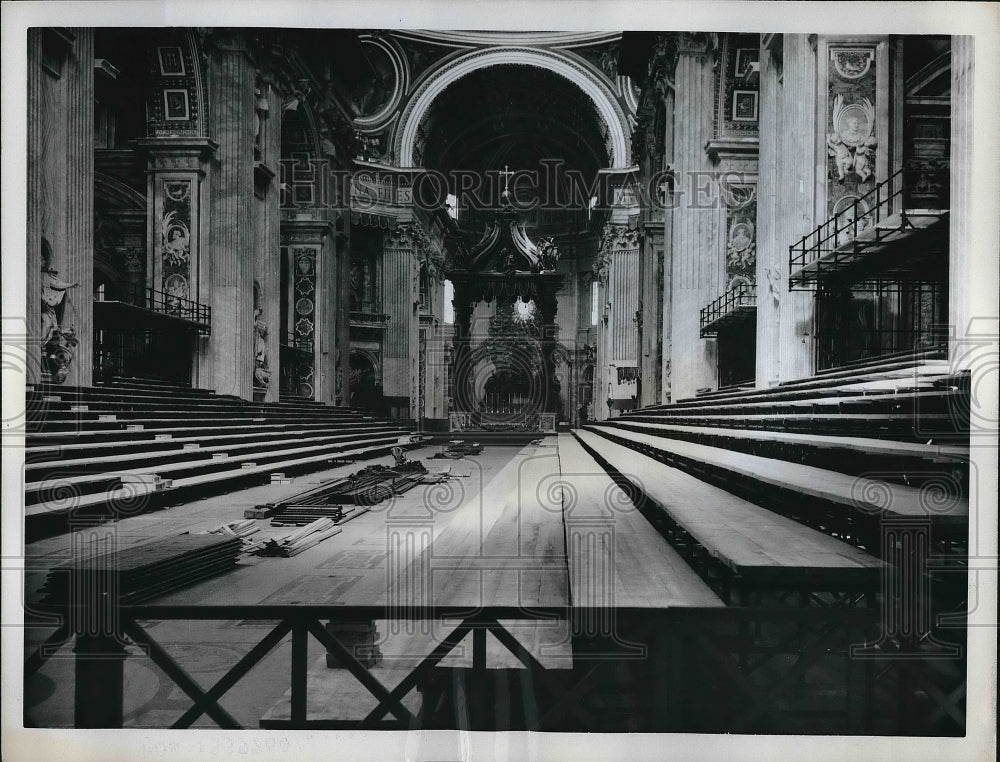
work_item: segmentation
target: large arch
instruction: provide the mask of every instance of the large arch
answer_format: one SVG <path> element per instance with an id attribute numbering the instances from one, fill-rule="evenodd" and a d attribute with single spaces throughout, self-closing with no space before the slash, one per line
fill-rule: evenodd
<path id="1" fill-rule="evenodd" d="M 556 51 L 514 47 L 504 47 L 474 51 L 460 56 L 428 77 L 415 91 L 403 111 L 397 127 L 394 148 L 401 167 L 412 167 L 414 162 L 413 153 L 419 125 L 436 98 L 449 86 L 470 72 L 495 65 L 510 64 L 541 67 L 562 76 L 583 91 L 593 102 L 608 130 L 612 168 L 619 169 L 631 166 L 630 130 L 627 118 L 617 101 L 614 93 L 597 75 L 590 72 L 586 63 L 567 54 Z"/>

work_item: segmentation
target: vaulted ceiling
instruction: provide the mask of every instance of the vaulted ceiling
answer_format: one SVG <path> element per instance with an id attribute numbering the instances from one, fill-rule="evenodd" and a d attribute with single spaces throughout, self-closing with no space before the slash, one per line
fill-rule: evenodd
<path id="1" fill-rule="evenodd" d="M 541 159 L 562 160 L 567 168 L 579 170 L 588 179 L 610 163 L 605 128 L 592 101 L 575 85 L 559 75 L 535 66 L 509 64 L 492 66 L 472 72 L 449 87 L 435 100 L 420 128 L 422 165 L 445 173 L 458 169 L 492 173 L 508 164 L 512 170 L 541 170 Z"/>

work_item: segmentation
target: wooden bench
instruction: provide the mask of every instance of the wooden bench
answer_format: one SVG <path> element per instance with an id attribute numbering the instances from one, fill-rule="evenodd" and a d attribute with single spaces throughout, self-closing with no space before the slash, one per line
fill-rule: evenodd
<path id="1" fill-rule="evenodd" d="M 564 516 L 572 605 L 631 607 L 661 609 L 676 607 L 710 607 L 724 605 L 718 597 L 646 519 L 605 471 L 570 433 L 557 436 L 562 479 L 571 485 L 572 494 L 564 497 Z"/>
<path id="2" fill-rule="evenodd" d="M 347 458 L 362 459 L 388 454 L 396 442 L 394 440 L 346 450 L 287 458 L 245 468 L 230 469 L 174 479 L 171 492 L 193 487 L 228 484 L 234 481 L 253 480 L 259 481 L 268 478 L 271 473 L 277 470 L 288 472 L 294 469 L 321 468 L 330 460 Z M 41 518 L 56 519 L 70 515 L 76 509 L 92 509 L 119 504 L 133 504 L 142 497 L 142 486 L 137 484 L 130 487 L 75 496 L 70 500 L 59 500 L 57 507 L 44 502 L 26 506 L 25 511 L 26 519 Z M 32 534 L 30 523 L 27 528 L 28 534 Z M 232 463 L 223 461 L 227 465 Z"/>
<path id="3" fill-rule="evenodd" d="M 874 591 L 878 586 L 884 564 L 879 559 L 855 547 L 735 496 L 730 493 L 590 431 L 582 430 L 576 434 L 587 450 L 601 463 L 626 482 L 668 520 L 687 544 L 686 552 L 690 555 L 702 549 L 725 574 L 724 598 L 732 602 L 745 594 L 764 589 L 796 590 L 804 593 L 822 591 Z"/>
<path id="4" fill-rule="evenodd" d="M 721 414 L 715 415 L 702 414 L 689 416 L 662 413 L 655 415 L 640 414 L 621 418 L 622 421 L 741 428 L 760 430 L 801 432 L 820 435 L 853 436 L 860 434 L 870 438 L 878 437 L 909 441 L 947 440 L 960 442 L 968 441 L 969 431 L 953 415 L 929 413 L 915 417 L 913 413 L 886 413 L 882 414 L 834 413 L 821 414 L 805 413 L 779 413 L 732 415 Z"/>
<path id="5" fill-rule="evenodd" d="M 940 522 L 966 523 L 968 516 L 968 500 L 958 497 L 951 498 L 939 513 L 928 509 L 928 497 L 916 489 L 875 479 L 863 480 L 853 476 L 811 466 L 741 453 L 691 442 L 667 439 L 636 432 L 615 432 L 601 427 L 600 433 L 606 437 L 615 437 L 634 448 L 638 446 L 667 458 L 680 467 L 707 466 L 723 472 L 732 479 L 752 480 L 763 486 L 791 490 L 799 494 L 840 506 L 846 510 L 876 517 L 884 515 L 917 518 L 931 518 Z M 878 496 L 878 502 L 869 499 Z"/>
<path id="6" fill-rule="evenodd" d="M 596 424 L 672 438 L 685 439 L 684 435 L 699 436 L 721 440 L 727 438 L 780 443 L 815 448 L 852 451 L 865 454 L 920 458 L 936 461 L 947 460 L 966 462 L 969 458 L 969 448 L 964 446 L 932 444 L 860 437 L 809 434 L 714 427 L 689 426 L 674 424 L 639 422 L 623 418 Z"/>

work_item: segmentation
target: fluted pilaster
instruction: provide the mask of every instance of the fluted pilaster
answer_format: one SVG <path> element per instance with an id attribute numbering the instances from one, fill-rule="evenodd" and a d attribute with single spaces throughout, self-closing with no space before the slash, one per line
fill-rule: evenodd
<path id="1" fill-rule="evenodd" d="M 811 375 L 813 368 L 813 325 L 814 299 L 812 292 L 788 291 L 788 247 L 816 225 L 815 206 L 819 183 L 825 182 L 825 173 L 818 175 L 816 165 L 817 127 L 816 122 L 817 74 L 816 54 L 806 34 L 785 34 L 784 38 L 783 91 L 781 97 L 782 122 L 778 127 L 780 149 L 777 153 L 778 163 L 776 249 L 774 255 L 780 271 L 779 370 L 779 381 L 790 380 Z"/>
<path id="2" fill-rule="evenodd" d="M 42 29 L 35 27 L 28 30 L 27 72 L 28 76 L 27 103 L 27 199 L 26 252 L 26 334 L 35 341 L 28 340 L 26 351 L 26 383 L 40 381 L 41 363 L 41 349 L 39 341 L 39 333 L 41 326 L 41 308 L 40 299 L 41 287 L 40 272 L 42 264 L 41 251 L 43 209 L 42 204 L 43 161 L 42 150 L 45 121 L 42 117 L 43 104 Z"/>
<path id="3" fill-rule="evenodd" d="M 235 395 L 248 400 L 252 396 L 254 323 L 253 314 L 254 223 L 253 219 L 254 107 L 254 69 L 240 39 L 219 40 L 212 49 L 208 66 L 208 87 L 213 136 L 218 143 L 217 165 L 212 184 L 210 249 L 212 282 L 211 293 L 213 328 L 210 344 L 212 367 L 212 385 L 218 393 Z"/>
<path id="4" fill-rule="evenodd" d="M 410 397 L 411 407 L 415 406 L 416 387 L 413 381 L 416 369 L 417 342 L 418 338 L 414 305 L 417 300 L 416 263 L 410 231 L 403 227 L 386 234 L 382 260 L 382 307 L 391 317 L 386 330 L 384 348 L 383 385 L 384 395 L 392 397 Z"/>
<path id="5" fill-rule="evenodd" d="M 66 63 L 66 127 L 68 136 L 66 155 L 66 244 L 62 277 L 80 285 L 68 293 L 62 328 L 75 330 L 79 343 L 66 383 L 72 385 L 88 385 L 92 382 L 93 344 L 93 306 L 94 166 L 93 141 L 94 117 L 94 33 L 92 29 L 74 28 L 75 40 Z"/>
<path id="6" fill-rule="evenodd" d="M 674 400 L 694 394 L 698 388 L 714 386 L 716 379 L 715 343 L 700 338 L 700 309 L 717 296 L 718 191 L 704 147 L 713 130 L 714 90 L 713 54 L 704 45 L 684 47 L 677 60 L 674 117 L 674 163 L 678 170 L 679 190 L 683 193 L 673 214 L 672 246 L 673 266 L 671 312 L 671 387 Z"/>
<path id="7" fill-rule="evenodd" d="M 758 251 L 756 280 L 758 285 L 756 332 L 756 385 L 761 388 L 776 385 L 780 378 L 780 333 L 781 303 L 787 293 L 787 278 L 781 276 L 787 269 L 787 242 L 780 239 L 776 225 L 782 213 L 777 207 L 779 154 L 787 138 L 779 122 L 780 76 L 780 54 L 770 49 L 761 49 L 759 147 L 758 211 L 757 220 Z"/>

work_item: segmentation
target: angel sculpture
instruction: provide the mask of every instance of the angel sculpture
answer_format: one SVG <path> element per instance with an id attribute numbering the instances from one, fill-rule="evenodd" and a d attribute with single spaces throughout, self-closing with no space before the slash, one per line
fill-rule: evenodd
<path id="1" fill-rule="evenodd" d="M 877 141 L 874 135 L 875 123 L 875 108 L 871 101 L 864 97 L 859 103 L 845 104 L 843 95 L 838 95 L 834 100 L 832 116 L 833 132 L 827 136 L 829 155 L 834 157 L 839 180 L 843 182 L 848 172 L 852 171 L 859 176 L 861 182 L 868 180 L 873 174 L 872 164 Z"/>
<path id="2" fill-rule="evenodd" d="M 554 243 L 552 237 L 542 237 L 537 244 L 539 268 L 540 271 L 552 271 L 556 269 L 559 256 L 558 248 Z"/>
<path id="3" fill-rule="evenodd" d="M 834 132 L 827 136 L 827 141 L 829 149 L 829 155 L 834 157 L 839 181 L 842 182 L 846 179 L 846 174 L 851 170 L 854 164 L 854 157 L 849 148 L 843 142 L 838 133 Z"/>

